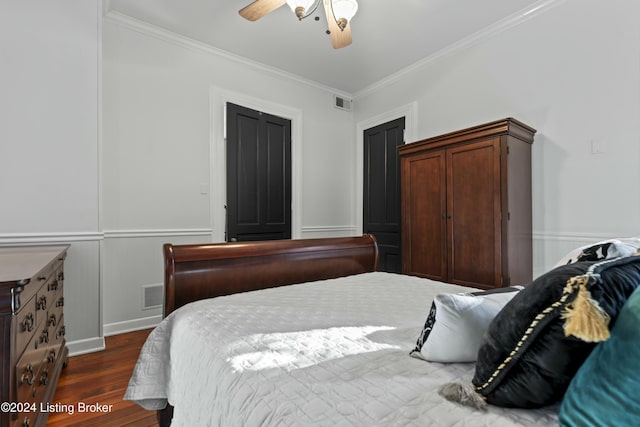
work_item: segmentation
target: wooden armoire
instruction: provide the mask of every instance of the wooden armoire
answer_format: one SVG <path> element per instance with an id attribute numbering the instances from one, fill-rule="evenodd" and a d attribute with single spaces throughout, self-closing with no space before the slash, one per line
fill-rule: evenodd
<path id="1" fill-rule="evenodd" d="M 490 288 L 529 283 L 532 279 L 532 212 L 531 189 L 531 148 L 536 130 L 512 118 L 501 120 L 472 127 L 400 146 L 402 217 L 402 265 L 403 273 L 471 287 Z"/>

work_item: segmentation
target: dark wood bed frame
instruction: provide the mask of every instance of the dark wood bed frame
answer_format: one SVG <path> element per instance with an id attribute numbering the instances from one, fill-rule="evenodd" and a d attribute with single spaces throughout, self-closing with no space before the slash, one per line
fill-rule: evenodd
<path id="1" fill-rule="evenodd" d="M 220 296 L 293 284 L 340 277 L 375 271 L 378 265 L 379 253 L 375 238 L 371 234 L 358 237 L 290 240 L 192 245 L 177 245 L 167 244 L 163 246 L 165 278 L 164 317 L 178 308 L 193 301 Z M 158 411 L 159 426 L 170 426 L 174 408 L 168 404 L 165 409 Z"/>

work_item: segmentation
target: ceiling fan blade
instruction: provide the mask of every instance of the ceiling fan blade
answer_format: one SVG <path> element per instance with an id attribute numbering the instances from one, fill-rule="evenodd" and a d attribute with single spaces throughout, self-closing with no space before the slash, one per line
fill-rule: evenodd
<path id="1" fill-rule="evenodd" d="M 270 13 L 286 3 L 286 0 L 255 0 L 254 2 L 246 6 L 239 11 L 239 14 L 246 19 L 250 21 L 255 21 Z"/>
<path id="2" fill-rule="evenodd" d="M 324 5 L 332 47 L 335 49 L 346 47 L 352 43 L 350 23 L 347 23 L 346 27 L 342 30 L 338 25 L 333 14 L 331 0 L 324 0 Z"/>

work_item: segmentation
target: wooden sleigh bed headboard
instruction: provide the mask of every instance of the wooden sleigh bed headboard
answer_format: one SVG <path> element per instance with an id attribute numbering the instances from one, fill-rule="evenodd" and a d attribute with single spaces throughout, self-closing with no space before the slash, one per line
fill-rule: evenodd
<path id="1" fill-rule="evenodd" d="M 358 237 L 311 239 L 227 243 L 195 245 L 177 245 L 167 244 L 163 245 L 165 276 L 165 290 L 164 313 L 165 317 L 178 308 L 188 303 L 202 299 L 267 288 L 339 277 L 373 271 L 377 269 L 379 256 L 377 244 L 372 234 Z"/>

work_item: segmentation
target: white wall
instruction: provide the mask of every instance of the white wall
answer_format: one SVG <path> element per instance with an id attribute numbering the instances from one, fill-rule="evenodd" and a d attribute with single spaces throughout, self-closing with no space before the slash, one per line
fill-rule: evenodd
<path id="1" fill-rule="evenodd" d="M 80 351 L 101 346 L 100 268 L 99 165 L 99 100 L 100 10 L 98 1 L 5 1 L 0 4 L 0 192 L 2 203 L 0 211 L 0 245 L 71 243 L 66 265 L 65 296 L 65 321 L 68 341 L 79 342 L 71 351 Z"/>
<path id="2" fill-rule="evenodd" d="M 568 249 L 577 244 L 608 237 L 640 235 L 640 191 L 637 185 L 640 180 L 640 8 L 640 2 L 624 0 L 604 2 L 596 0 L 569 0 L 554 2 L 516 25 L 505 23 L 499 31 L 491 31 L 460 43 L 460 47 L 440 54 L 374 87 L 357 94 L 355 120 L 359 122 L 410 102 L 418 103 L 418 135 L 420 139 L 506 117 L 515 117 L 538 130 L 533 148 L 533 183 L 534 273 L 538 274 L 553 264 Z M 605 145 L 605 154 L 592 154 L 592 143 Z"/>
<path id="3" fill-rule="evenodd" d="M 133 22 L 112 18 L 101 21 L 101 1 L 53 2 L 33 0 L 4 2 L 0 6 L 0 50 L 2 54 L 0 112 L 0 245 L 71 242 L 67 265 L 65 320 L 73 352 L 79 352 L 102 346 L 102 325 L 109 334 L 153 324 L 159 319 L 159 310 L 141 310 L 142 286 L 162 282 L 161 244 L 166 241 L 181 243 L 221 239 L 223 198 L 221 172 L 222 99 L 229 96 L 293 114 L 299 124 L 297 138 L 296 231 L 299 238 L 359 233 L 361 211 L 353 201 L 362 192 L 356 132 L 364 125 L 397 111 L 413 114 L 411 134 L 416 140 L 511 115 L 538 129 L 534 150 L 534 227 L 536 272 L 540 272 L 565 251 L 582 243 L 606 237 L 639 234 L 640 194 L 638 187 L 640 151 L 640 3 L 631 1 L 557 0 L 529 18 L 466 42 L 355 95 L 355 115 L 332 108 L 333 90 L 238 60 L 188 40 Z M 592 141 L 605 146 L 604 154 L 591 154 Z"/>
<path id="4" fill-rule="evenodd" d="M 105 18 L 103 36 L 103 212 L 105 236 L 104 249 L 104 320 L 106 334 L 157 321 L 160 309 L 141 310 L 142 286 L 163 282 L 162 242 L 175 243 L 221 241 L 224 235 L 224 143 L 223 136 L 224 100 L 238 100 L 249 108 L 263 107 L 265 112 L 293 117 L 293 156 L 294 237 L 312 237 L 355 234 L 351 204 L 353 193 L 351 166 L 353 162 L 353 114 L 333 108 L 333 90 L 234 58 L 193 41 L 117 15 Z"/>

